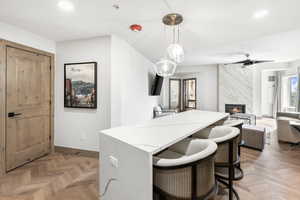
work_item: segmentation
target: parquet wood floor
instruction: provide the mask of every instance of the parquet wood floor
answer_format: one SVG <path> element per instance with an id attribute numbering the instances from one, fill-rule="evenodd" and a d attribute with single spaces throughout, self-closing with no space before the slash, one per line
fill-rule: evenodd
<path id="1" fill-rule="evenodd" d="M 267 139 L 267 143 L 263 152 L 261 152 L 245 148 L 242 148 L 241 160 L 242 162 L 242 167 L 244 171 L 244 177 L 242 180 L 235 183 L 235 187 L 240 196 L 241 200 L 300 200 L 300 145 L 292 147 L 291 145 L 277 142 L 277 134 L 274 130 L 276 127 L 274 119 L 265 119 L 257 122 L 260 125 L 271 126 L 270 135 L 270 139 Z M 222 195 L 218 195 L 214 200 L 227 200 L 226 191 L 221 190 Z"/>
<path id="2" fill-rule="evenodd" d="M 0 179 L 0 200 L 62 200 L 66 199 L 81 200 L 97 199 L 98 191 L 97 193 L 98 159 L 85 157 L 78 155 L 74 155 L 55 153 L 30 163 L 11 172 L 10 172 L 5 176 Z"/>
<path id="3" fill-rule="evenodd" d="M 244 170 L 244 177 L 242 180 L 235 183 L 235 187 L 240 196 L 241 200 L 300 200 L 300 147 L 292 147 L 287 144 L 276 144 L 273 143 L 265 149 L 262 153 L 250 149 L 242 148 L 242 167 Z M 226 196 L 226 191 L 220 191 L 224 195 L 219 195 L 214 199 L 219 200 L 229 199 Z"/>
<path id="4" fill-rule="evenodd" d="M 56 153 L 37 160 L 11 172 L 4 177 L 0 179 L 0 200 L 98 200 L 98 159 L 86 157 L 81 155 L 72 155 L 60 153 Z M 240 195 L 241 200 L 300 200 L 300 146 L 296 147 L 292 147 L 287 144 L 277 144 L 276 134 L 272 134 L 271 144 L 266 146 L 265 150 L 262 153 L 254 150 L 242 148 L 242 167 L 245 173 L 244 179 L 235 183 L 235 187 Z M 228 199 L 226 190 L 221 190 L 215 200 L 226 200 Z"/>

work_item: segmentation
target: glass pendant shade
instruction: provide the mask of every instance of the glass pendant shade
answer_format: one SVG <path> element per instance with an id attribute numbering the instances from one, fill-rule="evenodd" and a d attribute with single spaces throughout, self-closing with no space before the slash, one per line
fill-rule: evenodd
<path id="1" fill-rule="evenodd" d="M 180 63 L 184 61 L 184 51 L 182 46 L 176 43 L 173 43 L 172 45 L 171 43 L 167 49 L 167 54 L 170 59 L 177 63 Z"/>
<path id="2" fill-rule="evenodd" d="M 155 68 L 156 74 L 160 76 L 165 77 L 172 76 L 175 72 L 177 65 L 175 62 L 164 58 L 165 59 L 162 59 L 156 63 Z"/>

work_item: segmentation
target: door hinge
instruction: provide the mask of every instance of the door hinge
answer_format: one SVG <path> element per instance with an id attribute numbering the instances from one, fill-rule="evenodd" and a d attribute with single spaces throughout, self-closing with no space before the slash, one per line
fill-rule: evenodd
<path id="1" fill-rule="evenodd" d="M 49 66 L 50 70 L 50 72 L 52 68 L 51 65 Z"/>

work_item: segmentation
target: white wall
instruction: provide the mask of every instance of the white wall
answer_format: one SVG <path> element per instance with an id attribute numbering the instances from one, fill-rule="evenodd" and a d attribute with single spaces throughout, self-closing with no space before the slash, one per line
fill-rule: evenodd
<path id="1" fill-rule="evenodd" d="M 261 80 L 261 115 L 266 116 L 273 116 L 273 111 L 275 92 L 275 81 L 269 81 L 269 77 L 272 76 L 276 76 L 276 71 L 262 71 Z"/>
<path id="2" fill-rule="evenodd" d="M 81 149 L 98 151 L 98 140 L 99 142 L 98 133 L 99 131 L 110 127 L 110 108 L 111 106 L 110 101 L 111 97 L 110 90 L 110 37 L 99 37 L 90 39 L 71 41 L 61 42 L 57 43 L 57 62 L 55 75 L 56 79 L 55 84 L 55 145 Z M 94 61 L 98 62 L 98 107 L 96 110 L 64 108 L 64 63 L 85 62 L 89 61 Z"/>
<path id="3" fill-rule="evenodd" d="M 0 39 L 3 39 L 7 40 L 21 44 L 29 46 L 34 48 L 52 53 L 55 53 L 56 45 L 55 41 L 45 38 L 30 32 L 11 25 L 10 25 L 0 22 Z"/>
<path id="4" fill-rule="evenodd" d="M 187 78 L 197 78 L 197 109 L 213 111 L 217 111 L 218 107 L 218 91 L 217 93 L 218 85 L 218 74 L 217 65 L 205 65 L 201 66 L 181 66 L 177 68 L 176 73 L 172 78 L 178 78 L 182 79 Z M 163 90 L 161 95 L 162 97 L 162 103 L 165 107 L 169 107 L 169 80 L 168 78 L 164 80 Z"/>
<path id="5" fill-rule="evenodd" d="M 287 72 L 288 73 L 292 75 L 298 73 L 298 68 L 300 68 L 300 60 L 296 60 L 292 62 L 289 62 L 288 64 L 289 68 Z"/>
<path id="6" fill-rule="evenodd" d="M 112 76 L 111 80 L 112 90 L 112 98 L 111 96 L 112 106 L 111 123 L 113 127 L 115 126 L 135 124 L 153 118 L 153 107 L 157 105 L 159 101 L 159 97 L 149 96 L 149 86 L 153 80 L 149 80 L 154 76 L 153 65 L 150 61 L 137 51 L 125 41 L 115 36 L 112 36 L 111 57 L 112 60 L 111 65 Z"/>
<path id="7" fill-rule="evenodd" d="M 262 72 L 267 71 L 279 71 L 286 70 L 289 68 L 288 63 L 261 63 L 263 64 L 259 64 L 252 67 L 253 71 L 253 113 L 257 115 L 257 116 L 261 116 L 263 115 L 262 110 Z"/>
<path id="8" fill-rule="evenodd" d="M 80 149 L 97 151 L 99 150 L 98 143 L 99 140 L 98 135 L 99 131 L 105 129 L 116 126 L 123 125 L 136 124 L 141 121 L 152 119 L 153 107 L 158 104 L 159 97 L 153 97 L 149 96 L 149 91 L 148 74 L 152 72 L 152 63 L 123 40 L 114 36 L 107 36 L 88 39 L 62 42 L 57 43 L 57 55 L 55 99 L 55 145 Z M 98 110 L 64 108 L 64 93 L 64 63 L 86 62 L 89 61 L 94 61 L 98 62 Z"/>

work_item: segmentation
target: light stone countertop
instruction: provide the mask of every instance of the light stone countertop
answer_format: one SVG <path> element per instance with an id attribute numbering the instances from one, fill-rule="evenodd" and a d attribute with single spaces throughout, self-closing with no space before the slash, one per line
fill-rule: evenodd
<path id="1" fill-rule="evenodd" d="M 118 127 L 110 129 L 100 131 L 100 134 L 104 134 L 111 137 L 133 146 L 148 153 L 153 155 L 186 138 L 203 129 L 228 116 L 227 113 L 214 112 L 206 111 L 194 110 L 184 112 L 159 118 L 153 119 L 139 124 L 134 126 L 128 126 Z"/>

